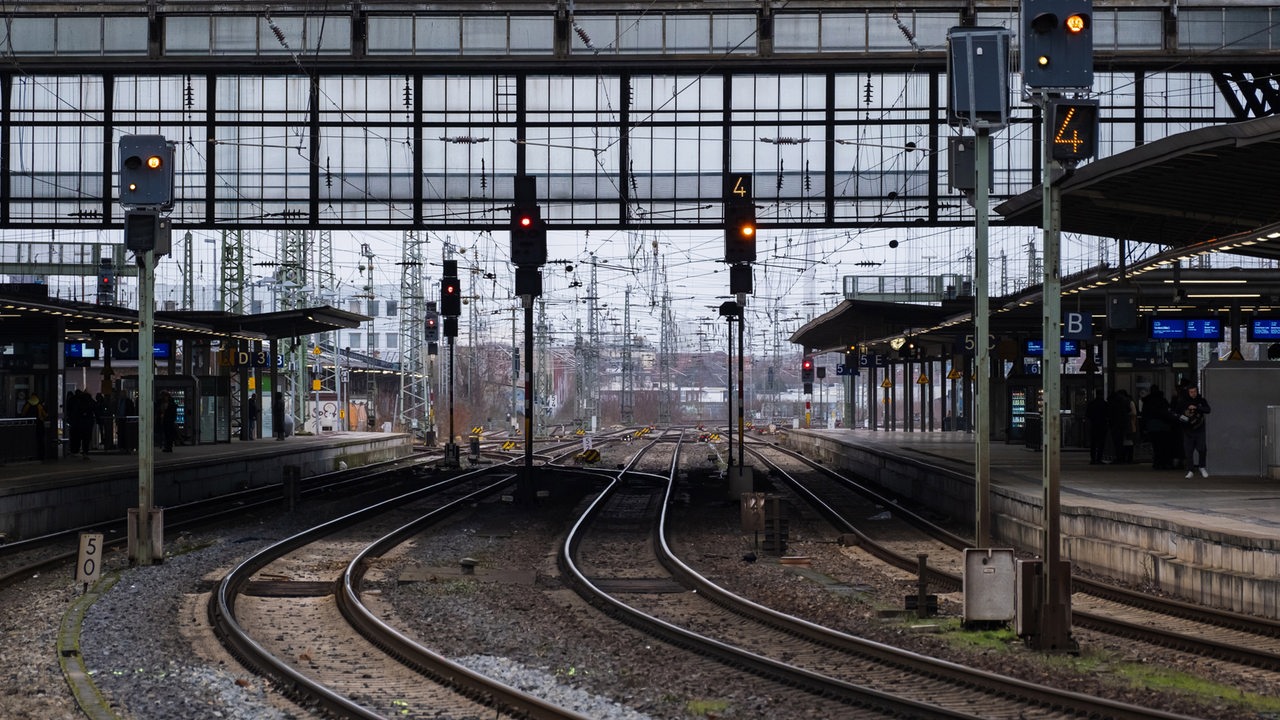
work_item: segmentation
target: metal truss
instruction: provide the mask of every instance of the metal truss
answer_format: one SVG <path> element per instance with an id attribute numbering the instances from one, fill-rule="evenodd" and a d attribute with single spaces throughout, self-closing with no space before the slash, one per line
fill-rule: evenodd
<path id="1" fill-rule="evenodd" d="M 221 229 L 498 230 L 506 224 L 516 172 L 536 177 L 545 217 L 553 230 L 719 229 L 722 222 L 722 177 L 729 172 L 753 172 L 760 227 L 829 228 L 964 226 L 973 222 L 973 210 L 949 184 L 947 150 L 958 131 L 947 125 L 945 71 L 933 54 L 909 65 L 888 53 L 852 66 L 824 58 L 763 64 L 636 63 L 624 69 L 588 72 L 582 64 L 526 68 L 512 62 L 393 74 L 357 64 L 311 70 L 288 65 L 276 74 L 221 71 L 177 72 L 183 65 L 160 60 L 146 64 L 146 74 L 42 74 L 34 61 L 21 73 L 0 74 L 0 135 L 8 149 L 0 174 L 0 227 L 101 229 L 121 226 L 122 214 L 115 200 L 115 143 L 122 134 L 159 133 L 178 142 L 178 202 L 172 215 L 176 227 Z M 1272 72 L 1280 68 L 1280 55 L 1250 56 L 1251 74 L 1182 64 L 1167 73 L 1157 65 L 1097 74 L 1095 89 L 1103 101 L 1103 156 L 1167 134 L 1274 110 Z M 1015 103 L 1010 126 L 996 136 L 992 199 L 1012 196 L 1038 182 L 1037 121 L 1032 106 Z M 1247 77 L 1248 103 L 1212 90 Z"/>

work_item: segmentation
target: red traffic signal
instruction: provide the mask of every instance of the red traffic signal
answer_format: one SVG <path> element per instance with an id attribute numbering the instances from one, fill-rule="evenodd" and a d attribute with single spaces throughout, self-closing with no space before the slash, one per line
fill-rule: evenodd
<path id="1" fill-rule="evenodd" d="M 441 298 L 440 313 L 446 317 L 458 317 L 461 313 L 460 279 L 455 276 L 445 276 L 441 282 Z"/>
<path id="2" fill-rule="evenodd" d="M 812 383 L 814 378 L 814 359 L 810 356 L 805 356 L 802 361 L 801 372 L 801 381 L 804 383 Z"/>

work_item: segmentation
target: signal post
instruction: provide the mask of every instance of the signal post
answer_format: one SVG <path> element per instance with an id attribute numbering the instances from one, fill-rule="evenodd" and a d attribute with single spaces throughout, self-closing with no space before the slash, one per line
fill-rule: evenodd
<path id="1" fill-rule="evenodd" d="M 541 268 L 547 260 L 546 226 L 537 203 L 536 178 L 526 175 L 517 175 L 514 179 L 514 201 L 510 222 L 511 260 L 515 268 L 515 293 L 520 297 L 524 314 L 524 441 L 524 467 L 517 484 L 517 497 L 521 502 L 532 503 L 538 490 L 533 466 L 534 405 L 534 346 L 533 311 L 535 299 L 541 295 Z"/>
<path id="2" fill-rule="evenodd" d="M 1043 508 L 1042 551 L 1039 615 L 1035 633 L 1026 640 L 1036 650 L 1078 652 L 1078 644 L 1071 636 L 1070 595 L 1070 563 L 1061 559 L 1060 507 L 1061 365 L 1060 189 L 1057 182 L 1073 173 L 1077 163 L 1094 155 L 1097 147 L 1098 101 L 1080 97 L 1091 92 L 1093 77 L 1092 0 L 1021 0 L 1023 97 L 1040 109 L 1043 124 L 1042 169 L 1042 221 L 1044 261 L 1042 331 L 1044 353 L 1042 363 L 1043 402 L 1042 443 Z"/>
<path id="3" fill-rule="evenodd" d="M 167 216 L 174 203 L 175 145 L 160 135 L 130 135 L 121 137 L 119 144 L 120 203 L 125 210 L 124 241 L 126 248 L 133 252 L 140 269 L 138 321 L 139 325 L 138 385 L 139 435 L 138 449 L 139 505 L 130 509 L 129 556 L 133 565 L 146 566 L 163 559 L 163 511 L 154 507 L 154 434 L 155 424 L 154 397 L 154 292 L 155 266 L 158 258 L 170 253 L 170 220 Z"/>
<path id="4" fill-rule="evenodd" d="M 721 305 L 720 313 L 728 319 L 730 329 L 735 318 L 738 325 L 737 421 L 738 429 L 738 463 L 733 465 L 733 435 L 732 390 L 728 396 L 730 409 L 729 428 L 729 460 L 731 497 L 753 492 L 752 468 L 745 466 L 744 365 L 744 345 L 746 296 L 753 293 L 753 280 L 752 265 L 756 260 L 757 221 L 753 193 L 753 176 L 748 173 L 732 173 L 725 177 L 724 190 L 725 218 L 724 262 L 729 265 L 730 293 L 737 299 Z M 729 353 L 728 377 L 733 378 L 732 353 Z"/>

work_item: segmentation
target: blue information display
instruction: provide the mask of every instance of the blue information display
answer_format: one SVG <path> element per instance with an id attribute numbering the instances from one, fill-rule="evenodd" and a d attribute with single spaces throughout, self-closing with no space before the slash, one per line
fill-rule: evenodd
<path id="1" fill-rule="evenodd" d="M 1157 341 L 1199 341 L 1220 342 L 1223 338 L 1223 328 L 1220 318 L 1152 318 L 1150 322 L 1150 330 L 1149 339 Z"/>
<path id="2" fill-rule="evenodd" d="M 1213 341 L 1221 341 L 1223 337 L 1223 330 L 1220 320 L 1216 318 L 1188 318 L 1186 322 L 1186 339 L 1190 340 Z"/>
<path id="3" fill-rule="evenodd" d="M 1280 341 L 1280 319 L 1264 318 L 1253 318 L 1248 328 L 1248 340 L 1252 342 L 1271 342 Z"/>
<path id="4" fill-rule="evenodd" d="M 1060 340 L 1060 357 L 1078 357 L 1080 354 L 1080 348 L 1077 340 L 1067 339 Z M 1043 342 L 1037 339 L 1035 340 L 1026 340 L 1024 343 L 1024 357 L 1043 357 Z"/>
<path id="5" fill-rule="evenodd" d="M 68 358 L 97 358 L 98 342 L 70 342 L 65 344 L 64 355 Z"/>

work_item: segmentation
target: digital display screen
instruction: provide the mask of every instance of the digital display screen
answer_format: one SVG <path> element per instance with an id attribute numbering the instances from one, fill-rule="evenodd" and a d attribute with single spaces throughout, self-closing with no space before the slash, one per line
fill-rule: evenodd
<path id="1" fill-rule="evenodd" d="M 1187 318 L 1186 323 L 1186 339 L 1204 341 L 1220 341 L 1224 338 L 1221 322 L 1218 318 Z"/>
<path id="2" fill-rule="evenodd" d="M 167 341 L 162 342 L 153 342 L 153 357 L 159 359 L 166 359 L 170 357 L 171 353 L 171 343 Z"/>
<path id="3" fill-rule="evenodd" d="M 1182 319 L 1152 318 L 1150 325 L 1151 329 L 1150 336 L 1152 340 L 1181 340 L 1186 338 L 1186 321 Z"/>
<path id="4" fill-rule="evenodd" d="M 65 344 L 64 356 L 70 358 L 80 358 L 91 359 L 97 357 L 97 342 L 70 342 Z"/>
<path id="5" fill-rule="evenodd" d="M 1255 318 L 1251 320 L 1248 330 L 1248 340 L 1252 342 L 1269 342 L 1280 341 L 1280 319 L 1262 318 Z"/>
<path id="6" fill-rule="evenodd" d="M 1150 339 L 1157 341 L 1201 341 L 1220 342 L 1223 338 L 1223 327 L 1220 319 L 1215 317 L 1208 318 L 1152 318 L 1150 322 Z"/>
<path id="7" fill-rule="evenodd" d="M 1078 357 L 1080 354 L 1080 348 L 1077 340 L 1064 339 L 1060 341 L 1060 357 Z M 1043 344 L 1041 340 L 1026 340 L 1024 343 L 1024 357 L 1043 357 Z"/>

